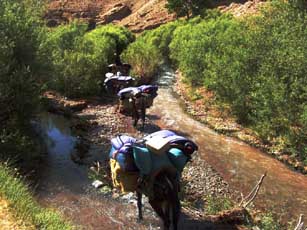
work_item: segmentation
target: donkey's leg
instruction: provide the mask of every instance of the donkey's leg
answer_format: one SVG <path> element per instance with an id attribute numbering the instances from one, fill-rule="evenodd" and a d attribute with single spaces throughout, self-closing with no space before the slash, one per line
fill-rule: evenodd
<path id="1" fill-rule="evenodd" d="M 172 178 L 171 179 L 171 180 L 173 187 L 170 191 L 169 195 L 169 199 L 171 203 L 172 214 L 171 218 L 172 218 L 173 229 L 176 230 L 177 230 L 177 227 L 180 214 L 181 206 L 179 196 L 180 183 L 178 177 L 178 175 L 177 175 Z"/>
<path id="2" fill-rule="evenodd" d="M 146 116 L 146 108 L 144 103 L 142 104 L 141 113 L 142 127 L 142 129 L 144 129 Z"/>
<path id="3" fill-rule="evenodd" d="M 137 108 L 136 101 L 133 97 L 132 102 L 132 108 L 133 106 L 132 116 L 134 120 L 133 126 L 136 127 L 137 125 L 137 123 L 139 119 L 138 109 Z"/>
<path id="4" fill-rule="evenodd" d="M 138 221 L 141 221 L 143 219 L 142 210 L 142 193 L 141 193 L 137 191 L 136 193 L 137 197 L 137 201 L 138 213 Z"/>
<path id="5" fill-rule="evenodd" d="M 151 206 L 161 219 L 164 219 L 164 214 L 161 206 L 161 202 L 157 201 L 159 202 L 152 200 L 149 201 L 149 202 Z"/>
<path id="6" fill-rule="evenodd" d="M 181 207 L 179 197 L 178 199 L 178 195 L 175 195 L 175 196 L 172 203 L 173 203 L 172 206 L 172 219 L 173 229 L 176 230 L 177 230 L 178 220 L 179 220 L 180 212 Z"/>
<path id="7" fill-rule="evenodd" d="M 164 202 L 164 211 L 163 209 L 165 218 L 164 221 L 164 228 L 165 230 L 169 230 L 170 228 L 171 223 L 170 214 L 171 210 L 172 212 L 171 208 L 172 208 L 171 200 L 168 200 Z"/>
<path id="8" fill-rule="evenodd" d="M 170 225 L 169 216 L 170 215 L 166 216 L 164 211 L 163 210 L 163 203 L 155 200 L 152 200 L 148 202 L 150 203 L 150 204 L 154 210 L 162 220 L 163 222 L 164 230 L 169 230 Z"/>

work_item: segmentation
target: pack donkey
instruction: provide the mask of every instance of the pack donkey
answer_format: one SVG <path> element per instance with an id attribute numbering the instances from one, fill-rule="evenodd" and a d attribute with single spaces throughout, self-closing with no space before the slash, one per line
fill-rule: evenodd
<path id="1" fill-rule="evenodd" d="M 142 221 L 142 194 L 147 196 L 150 204 L 154 210 L 163 221 L 164 229 L 167 230 L 172 226 L 176 230 L 181 208 L 179 197 L 179 186 L 180 175 L 184 168 L 187 162 L 191 159 L 191 155 L 198 150 L 198 146 L 192 141 L 169 130 L 161 130 L 145 136 L 142 140 L 138 140 L 133 137 L 123 135 L 119 135 L 111 140 L 112 147 L 109 154 L 111 165 L 112 178 L 114 186 L 121 189 L 122 192 L 127 192 L 129 191 L 136 192 L 137 197 L 138 215 L 138 219 Z"/>
<path id="2" fill-rule="evenodd" d="M 133 126 L 136 127 L 139 120 L 141 119 L 142 123 L 142 128 L 144 128 L 146 115 L 146 109 L 152 106 L 154 98 L 158 95 L 157 94 L 158 87 L 154 85 L 141 85 L 143 86 L 135 87 L 131 87 L 125 88 L 119 91 L 118 95 L 119 97 L 119 105 L 118 107 L 120 112 L 126 115 L 130 115 L 132 117 L 133 121 Z"/>

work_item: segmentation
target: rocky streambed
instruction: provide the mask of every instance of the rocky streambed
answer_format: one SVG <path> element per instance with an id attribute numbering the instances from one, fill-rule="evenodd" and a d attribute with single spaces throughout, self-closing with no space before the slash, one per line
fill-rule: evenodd
<path id="1" fill-rule="evenodd" d="M 150 120 L 147 119 L 144 132 L 133 128 L 131 119 L 118 114 L 116 101 L 111 98 L 106 97 L 83 100 L 69 100 L 51 92 L 48 97 L 51 102 L 53 108 L 59 107 L 64 108 L 66 116 L 70 118 L 70 126 L 77 140 L 74 150 L 70 154 L 71 162 L 64 167 L 64 171 L 57 170 L 61 178 L 69 175 L 69 179 L 65 181 L 65 185 L 60 186 L 56 184 L 58 179 L 49 181 L 43 186 L 39 186 L 40 201 L 45 205 L 50 205 L 60 210 L 77 225 L 82 229 L 108 229 L 115 225 L 120 229 L 159 229 L 159 219 L 145 200 L 145 222 L 136 224 L 136 197 L 132 194 L 122 195 L 112 188 L 108 177 L 107 154 L 110 147 L 110 139 L 118 134 L 123 133 L 139 138 L 160 128 L 149 115 Z M 208 196 L 234 198 L 239 194 L 230 190 L 228 185 L 221 176 L 196 153 L 191 161 L 187 166 L 183 173 L 182 181 L 184 188 L 181 195 L 183 200 L 183 214 L 179 225 L 181 229 L 189 229 L 193 227 L 200 229 L 207 227 L 214 229 L 240 229 L 234 224 L 225 224 L 205 219 L 205 209 Z M 95 190 L 91 185 L 92 181 L 97 178 L 103 181 L 102 189 Z M 88 173 L 92 180 L 83 178 L 84 173 Z M 63 111 L 63 109 L 51 109 L 52 112 Z M 59 169 L 57 164 L 47 166 Z M 49 168 L 49 172 L 57 173 Z M 98 226 L 102 220 L 104 225 Z M 73 166 L 68 166 L 73 162 Z"/>

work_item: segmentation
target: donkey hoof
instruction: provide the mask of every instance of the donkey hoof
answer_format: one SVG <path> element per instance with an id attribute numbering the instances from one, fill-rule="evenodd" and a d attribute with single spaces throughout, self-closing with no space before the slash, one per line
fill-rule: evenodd
<path id="1" fill-rule="evenodd" d="M 143 221 L 143 217 L 137 219 L 137 223 L 141 223 Z"/>

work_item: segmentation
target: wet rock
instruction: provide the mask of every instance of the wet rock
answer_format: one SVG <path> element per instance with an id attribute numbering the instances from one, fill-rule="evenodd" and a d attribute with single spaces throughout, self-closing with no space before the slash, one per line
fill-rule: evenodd
<path id="1" fill-rule="evenodd" d="M 92 184 L 93 187 L 98 188 L 102 187 L 103 186 L 103 182 L 99 181 L 100 180 L 95 180 Z"/>

